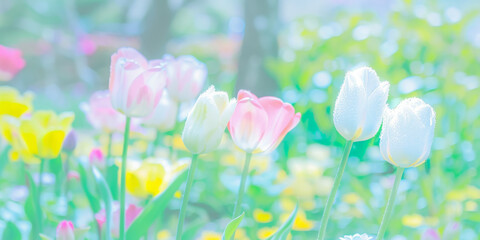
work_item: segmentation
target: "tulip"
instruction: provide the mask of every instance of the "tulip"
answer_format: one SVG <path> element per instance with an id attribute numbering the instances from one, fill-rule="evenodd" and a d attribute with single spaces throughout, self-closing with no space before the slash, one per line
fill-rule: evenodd
<path id="1" fill-rule="evenodd" d="M 381 122 L 383 113 L 385 108 L 389 90 L 389 82 L 380 82 L 376 72 L 372 69 L 367 67 L 363 67 L 347 73 L 346 77 L 336 101 L 333 116 L 334 124 L 337 130 L 346 140 L 357 141 L 363 141 L 371 138 L 378 132 Z"/>
<path id="2" fill-rule="evenodd" d="M 443 233 L 443 240 L 454 240 L 459 238 L 461 227 L 460 223 L 456 222 L 452 222 L 448 224 L 447 225 Z"/>
<path id="3" fill-rule="evenodd" d="M 274 150 L 283 139 L 286 134 L 297 125 L 300 120 L 301 114 L 296 113 L 292 105 L 283 102 L 279 99 L 274 97 L 263 97 L 259 99 L 253 94 L 244 90 L 240 90 L 237 96 L 238 102 L 234 112 L 228 124 L 228 128 L 233 140 L 238 147 L 247 152 L 270 152 Z"/>
<path id="4" fill-rule="evenodd" d="M 283 139 L 286 134 L 297 125 L 300 120 L 301 114 L 295 112 L 294 108 L 290 104 L 286 103 L 279 99 L 274 97 L 263 97 L 259 99 L 253 94 L 248 91 L 240 90 L 237 96 L 238 102 L 234 112 L 228 124 L 228 128 L 233 140 L 237 146 L 246 152 L 246 158 L 243 169 L 236 202 L 233 215 L 234 218 L 238 216 L 240 212 L 240 208 L 245 190 L 246 179 L 247 179 L 252 152 L 270 152 L 274 150 Z"/>
<path id="5" fill-rule="evenodd" d="M 63 142 L 62 149 L 66 152 L 71 153 L 75 150 L 77 143 L 77 136 L 74 130 L 71 130 L 67 135 L 64 140 Z"/>
<path id="6" fill-rule="evenodd" d="M 187 102 L 192 100 L 196 98 L 200 92 L 203 87 L 207 74 L 207 69 L 204 63 L 198 61 L 195 57 L 191 56 L 182 56 L 175 58 L 169 55 L 164 57 L 164 60 L 168 62 L 166 67 L 169 81 L 168 90 L 173 100 L 180 102 Z"/>
<path id="7" fill-rule="evenodd" d="M 129 227 L 141 212 L 144 209 L 133 204 L 130 204 L 127 208 L 125 212 L 126 218 L 125 228 L 128 229 Z M 117 202 L 113 205 L 112 224 L 111 233 L 113 237 L 118 238 L 119 236 L 120 226 L 119 222 L 120 210 Z M 98 213 L 95 214 L 95 218 L 100 229 L 102 229 L 104 224 L 106 221 L 106 216 L 105 209 L 101 209 Z"/>
<path id="8" fill-rule="evenodd" d="M 59 223 L 56 230 L 56 240 L 74 240 L 75 238 L 74 231 L 74 227 L 72 222 L 70 221 L 66 221 L 64 220 Z"/>
<path id="9" fill-rule="evenodd" d="M 409 98 L 401 102 L 395 109 L 391 110 L 390 109 L 385 112 L 382 130 L 380 138 L 380 150 L 382 155 L 385 160 L 398 167 L 404 168 L 411 167 L 415 167 L 423 164 L 429 155 L 433 140 L 435 124 L 435 113 L 432 107 L 421 100 L 417 98 Z"/>
<path id="10" fill-rule="evenodd" d="M 124 130 L 125 124 L 125 117 L 120 113 L 115 110 L 112 106 L 110 95 L 109 91 L 96 91 L 90 98 L 88 102 L 81 105 L 81 108 L 84 112 L 90 124 L 95 128 L 109 133 L 114 132 L 119 132 Z"/>
<path id="11" fill-rule="evenodd" d="M 378 132 L 381 122 L 383 113 L 386 107 L 386 102 L 388 97 L 389 87 L 389 82 L 380 82 L 378 77 L 375 71 L 368 67 L 362 67 L 347 73 L 345 79 L 335 103 L 333 115 L 333 120 L 336 130 L 347 140 L 343 156 L 337 171 L 332 189 L 327 200 L 325 208 L 323 212 L 319 233 L 317 239 L 321 240 L 325 239 L 325 234 L 327 227 L 330 212 L 344 172 L 353 143 L 357 141 L 363 141 L 372 138 Z"/>
<path id="12" fill-rule="evenodd" d="M 104 156 L 102 150 L 98 148 L 95 148 L 91 150 L 89 156 L 89 160 L 90 164 L 102 169 L 106 167 L 106 164 Z"/>
<path id="13" fill-rule="evenodd" d="M 188 115 L 182 135 L 182 140 L 189 151 L 194 154 L 207 153 L 217 148 L 220 142 L 226 127 L 235 109 L 236 104 L 236 100 L 234 99 L 229 100 L 227 93 L 216 91 L 212 85 L 207 91 L 201 94 L 194 106 Z"/>
<path id="14" fill-rule="evenodd" d="M 182 204 L 179 215 L 179 222 L 177 226 L 177 232 L 176 239 L 179 240 L 182 238 L 182 232 L 184 220 L 190 192 L 193 182 L 194 174 L 197 164 L 197 160 L 198 154 L 210 152 L 218 147 L 226 127 L 235 109 L 236 103 L 235 99 L 229 99 L 227 93 L 215 91 L 215 89 L 212 85 L 209 89 L 200 95 L 192 109 L 188 115 L 182 135 L 182 140 L 189 151 L 193 154 L 187 179 L 187 183 L 183 197 Z"/>
<path id="15" fill-rule="evenodd" d="M 20 70 L 24 68 L 25 64 L 25 62 L 22 56 L 22 52 L 18 49 L 11 48 L 0 45 L 0 81 L 8 81 L 12 79 Z"/>
<path id="16" fill-rule="evenodd" d="M 169 96 L 166 90 L 162 96 L 158 104 L 150 115 L 144 118 L 143 122 L 146 126 L 154 128 L 160 131 L 168 131 L 173 129 L 175 125 L 177 117 L 178 104 L 169 97 Z"/>
<path id="17" fill-rule="evenodd" d="M 113 108 L 130 117 L 144 117 L 152 112 L 158 103 L 160 99 L 167 82 L 167 76 L 164 67 L 158 66 L 150 66 L 146 59 L 138 52 L 134 49 L 130 48 L 120 48 L 111 58 L 110 75 L 109 88 L 111 96 L 111 100 Z"/>
<path id="18" fill-rule="evenodd" d="M 155 196 L 164 191 L 168 185 L 169 178 L 174 175 L 168 163 L 164 161 L 160 161 L 152 159 L 147 159 L 138 164 L 134 162 L 128 165 L 127 164 L 126 185 L 126 190 L 132 195 L 138 197 Z"/>
<path id="19" fill-rule="evenodd" d="M 0 118 L 7 115 L 12 116 L 18 118 L 23 114 L 32 110 L 32 106 L 33 94 L 29 92 L 25 93 L 23 96 L 14 88 L 6 86 L 0 86 Z"/>

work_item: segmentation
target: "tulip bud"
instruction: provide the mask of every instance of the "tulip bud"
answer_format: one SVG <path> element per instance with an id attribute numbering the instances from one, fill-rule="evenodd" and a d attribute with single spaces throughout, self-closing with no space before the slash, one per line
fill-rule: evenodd
<path id="1" fill-rule="evenodd" d="M 446 227 L 443 233 L 443 239 L 441 240 L 455 240 L 459 238 L 461 225 L 457 222 L 450 222 Z"/>
<path id="2" fill-rule="evenodd" d="M 357 141 L 363 141 L 373 137 L 378 132 L 381 122 L 383 113 L 385 108 L 389 90 L 389 82 L 380 82 L 378 77 L 375 71 L 368 67 L 362 67 L 347 73 L 339 94 L 336 101 L 333 115 L 334 125 L 337 130 L 346 140 Z"/>
<path id="3" fill-rule="evenodd" d="M 124 130 L 126 120 L 124 115 L 115 110 L 112 106 L 110 94 L 108 90 L 103 91 L 98 91 L 92 94 L 92 95 L 87 103 L 84 103 L 80 106 L 85 114 L 87 119 L 92 126 L 97 129 L 107 132 L 120 132 Z"/>
<path id="4" fill-rule="evenodd" d="M 93 148 L 95 149 L 92 149 L 89 155 L 89 160 L 90 164 L 95 166 L 99 168 L 105 168 L 105 161 L 104 156 L 102 150 L 98 148 Z"/>
<path id="5" fill-rule="evenodd" d="M 157 129 L 161 131 L 168 131 L 173 129 L 175 125 L 177 118 L 178 104 L 169 97 L 167 91 L 165 91 L 162 96 L 161 100 L 150 115 L 143 119 L 144 125 Z"/>
<path id="6" fill-rule="evenodd" d="M 273 97 L 263 97 L 259 99 L 253 94 L 244 90 L 240 90 L 238 94 L 238 102 L 233 115 L 228 125 L 229 131 L 235 144 L 246 152 L 260 151 L 261 152 L 269 152 L 274 150 L 283 139 L 286 134 L 298 124 L 301 114 L 295 112 L 294 108 L 289 103 L 283 103 L 280 99 Z"/>
<path id="7" fill-rule="evenodd" d="M 195 57 L 191 56 L 181 56 L 176 59 L 169 55 L 164 57 L 164 60 L 168 62 L 166 66 L 169 81 L 168 90 L 173 100 L 181 102 L 187 102 L 192 100 L 196 98 L 200 92 L 204 84 L 207 74 L 207 69 L 204 63 L 198 61 Z"/>
<path id="8" fill-rule="evenodd" d="M 75 238 L 74 231 L 74 227 L 72 222 L 70 221 L 66 221 L 64 220 L 59 223 L 56 230 L 56 240 L 74 240 Z"/>
<path id="9" fill-rule="evenodd" d="M 421 100 L 417 98 L 410 98 L 402 101 L 394 110 L 388 109 L 385 111 L 382 130 L 380 138 L 380 150 L 382 155 L 385 160 L 396 166 L 404 168 L 421 165 L 429 156 L 434 134 L 435 122 L 435 113 L 432 107 Z"/>
<path id="10" fill-rule="evenodd" d="M 120 48 L 111 58 L 110 75 L 109 90 L 110 90 L 112 106 L 118 111 L 130 117 L 143 117 L 151 113 L 158 103 L 162 94 L 167 81 L 166 71 L 164 67 L 156 66 L 150 66 L 146 59 L 134 49 L 130 48 Z"/>
<path id="11" fill-rule="evenodd" d="M 235 109 L 236 104 L 236 100 L 234 99 L 229 100 L 226 92 L 215 91 L 215 89 L 212 85 L 208 90 L 200 95 L 192 109 L 188 115 L 182 135 L 182 140 L 189 151 L 195 154 L 205 153 L 214 150 L 219 145 L 227 124 L 231 117 Z"/>
<path id="12" fill-rule="evenodd" d="M 67 135 L 64 140 L 63 142 L 63 146 L 62 147 L 63 151 L 70 153 L 74 151 L 77 144 L 77 135 L 75 131 L 73 130 L 71 130 Z"/>
<path id="13" fill-rule="evenodd" d="M 11 48 L 0 45 L 0 81 L 8 81 L 12 79 L 20 70 L 24 68 L 25 64 L 25 62 L 22 56 L 22 52 L 18 49 Z"/>
<path id="14" fill-rule="evenodd" d="M 425 231 L 422 235 L 421 240 L 439 240 L 441 239 L 439 234 L 438 234 L 436 230 L 432 229 L 429 229 Z"/>

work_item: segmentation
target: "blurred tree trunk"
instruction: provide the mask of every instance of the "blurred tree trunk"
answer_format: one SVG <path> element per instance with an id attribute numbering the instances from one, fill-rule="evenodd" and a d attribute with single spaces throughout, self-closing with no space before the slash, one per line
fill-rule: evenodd
<path id="1" fill-rule="evenodd" d="M 149 8 L 144 19 L 144 23 L 143 24 L 144 28 L 141 37 L 141 51 L 146 57 L 150 59 L 155 58 L 159 58 L 165 53 L 166 49 L 166 45 L 170 37 L 170 29 L 171 23 L 175 14 L 169 5 L 168 0 L 152 0 Z"/>
<path id="2" fill-rule="evenodd" d="M 245 30 L 239 61 L 238 76 L 236 86 L 236 90 L 241 89 L 248 89 L 260 96 L 271 95 L 275 94 L 278 86 L 275 80 L 267 74 L 265 67 L 265 60 L 270 57 L 276 57 L 278 52 L 278 46 L 276 37 L 278 22 L 278 1 L 274 0 L 245 0 L 244 10 Z"/>

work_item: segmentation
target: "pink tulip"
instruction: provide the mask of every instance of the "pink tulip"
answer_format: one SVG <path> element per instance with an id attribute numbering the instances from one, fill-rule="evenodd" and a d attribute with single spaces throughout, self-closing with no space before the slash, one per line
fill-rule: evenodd
<path id="1" fill-rule="evenodd" d="M 164 67 L 156 65 L 150 66 L 146 59 L 138 52 L 132 48 L 120 48 L 111 58 L 110 75 L 109 88 L 111 96 L 111 100 L 113 108 L 122 113 L 130 117 L 144 117 L 152 112 L 160 100 L 162 94 L 167 82 L 167 74 Z"/>
<path id="2" fill-rule="evenodd" d="M 279 99 L 274 97 L 266 97 L 258 98 L 249 91 L 240 90 L 237 97 L 238 101 L 235 111 L 229 122 L 228 127 L 233 140 L 237 146 L 247 152 L 270 152 L 274 150 L 283 139 L 286 134 L 297 125 L 300 120 L 301 114 L 296 113 L 292 105 L 283 102 Z"/>
<path id="3" fill-rule="evenodd" d="M 120 113 L 115 110 L 112 106 L 110 98 L 110 93 L 107 91 L 96 91 L 90 98 L 88 104 L 82 104 L 81 108 L 86 115 L 87 119 L 94 128 L 99 129 L 106 132 L 110 132 L 123 131 L 125 124 L 125 117 Z"/>
<path id="4" fill-rule="evenodd" d="M 23 58 L 22 57 L 22 52 L 18 49 L 11 48 L 0 45 L 0 81 L 8 81 L 12 79 L 20 70 L 24 68 L 25 64 L 25 62 Z"/>
<path id="5" fill-rule="evenodd" d="M 105 162 L 104 156 L 102 150 L 98 148 L 93 148 L 95 149 L 92 149 L 89 155 L 89 160 L 90 164 L 95 166 L 99 168 L 104 168 L 106 163 Z"/>
<path id="6" fill-rule="evenodd" d="M 166 67 L 168 75 L 169 82 L 168 89 L 169 93 L 173 100 L 181 102 L 187 102 L 192 100 L 196 98 L 199 94 L 205 82 L 207 74 L 207 69 L 205 65 L 192 56 L 181 56 L 175 59 L 173 56 L 168 55 L 163 58 L 167 63 Z"/>
<path id="7" fill-rule="evenodd" d="M 170 98 L 166 90 L 165 90 L 160 101 L 156 107 L 150 115 L 143 119 L 143 123 L 147 126 L 157 129 L 161 131 L 168 131 L 174 129 L 177 118 L 178 113 L 178 104 Z"/>
<path id="8" fill-rule="evenodd" d="M 70 221 L 66 221 L 64 220 L 59 223 L 56 230 L 56 240 L 74 240 L 75 238 L 74 231 L 74 227 L 72 222 Z"/>
<path id="9" fill-rule="evenodd" d="M 84 35 L 78 38 L 78 47 L 82 54 L 83 53 L 85 55 L 91 55 L 95 53 L 97 49 L 97 45 L 92 39 L 89 35 Z"/>
<path id="10" fill-rule="evenodd" d="M 129 228 L 129 227 L 141 212 L 143 208 L 135 206 L 134 204 L 130 204 L 127 208 L 125 212 L 125 230 Z M 119 204 L 115 203 L 113 208 L 112 220 L 113 218 L 111 232 L 113 237 L 117 238 L 119 235 L 119 219 L 120 213 Z M 104 208 L 101 211 L 96 214 L 95 213 L 95 218 L 100 228 L 101 229 L 106 221 L 106 217 Z"/>
<path id="11" fill-rule="evenodd" d="M 80 181 L 80 176 L 78 172 L 76 171 L 69 171 L 67 175 L 67 179 L 70 180 L 74 179 L 78 181 L 79 179 Z"/>

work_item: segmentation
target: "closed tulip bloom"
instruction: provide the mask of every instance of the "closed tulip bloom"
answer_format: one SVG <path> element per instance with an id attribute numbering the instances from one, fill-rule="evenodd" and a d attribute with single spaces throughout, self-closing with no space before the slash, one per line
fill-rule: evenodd
<path id="1" fill-rule="evenodd" d="M 425 162 L 429 155 L 434 135 L 435 121 L 435 113 L 432 107 L 421 100 L 417 98 L 410 98 L 402 101 L 394 110 L 388 109 L 385 111 L 382 130 L 380 138 L 380 150 L 382 155 L 385 160 L 396 166 L 404 168 L 418 166 Z"/>
<path id="2" fill-rule="evenodd" d="M 132 223 L 137 217 L 141 212 L 144 209 L 133 204 L 129 204 L 125 211 L 125 229 L 128 229 Z M 120 211 L 119 205 L 116 201 L 113 205 L 112 222 L 111 233 L 114 238 L 118 238 L 120 229 L 120 225 L 119 221 Z M 95 218 L 100 229 L 102 229 L 103 225 L 106 221 L 106 216 L 105 209 L 101 209 L 98 213 L 95 214 Z"/>
<path id="3" fill-rule="evenodd" d="M 382 115 L 386 106 L 386 102 L 388 97 L 389 87 L 389 82 L 380 82 L 378 77 L 375 71 L 368 67 L 362 67 L 347 73 L 343 84 L 336 100 L 333 116 L 334 124 L 337 130 L 346 140 L 357 141 L 362 141 L 373 137 L 378 132 L 382 119 Z"/>
<path id="4" fill-rule="evenodd" d="M 112 105 L 109 90 L 105 91 L 98 91 L 93 94 L 92 95 L 89 100 L 88 103 L 84 103 L 80 106 L 85 114 L 87 119 L 92 126 L 97 129 L 107 132 L 119 132 L 124 130 L 125 124 L 125 116 L 120 113 L 113 108 Z"/>
<path id="5" fill-rule="evenodd" d="M 198 61 L 195 57 L 191 56 L 182 56 L 175 58 L 169 55 L 164 57 L 164 60 L 168 62 L 166 66 L 169 81 L 168 90 L 173 100 L 180 102 L 185 102 L 190 101 L 196 98 L 202 89 L 206 79 L 207 73 L 207 69 L 204 63 Z"/>
<path id="6" fill-rule="evenodd" d="M 64 220 L 59 223 L 56 230 L 56 240 L 74 240 L 75 238 L 74 231 L 74 227 L 72 222 L 70 221 L 66 221 Z"/>
<path id="7" fill-rule="evenodd" d="M 32 107 L 33 94 L 28 92 L 22 95 L 14 88 L 6 86 L 0 86 L 0 117 L 6 115 L 7 115 L 19 118 L 23 114 L 27 112 L 31 111 Z"/>
<path id="8" fill-rule="evenodd" d="M 296 113 L 292 105 L 283 102 L 279 99 L 274 97 L 266 97 L 258 98 L 253 94 L 248 91 L 240 90 L 237 97 L 238 101 L 235 111 L 228 125 L 229 130 L 233 140 L 237 146 L 247 152 L 270 152 L 274 150 L 283 139 L 286 134 L 297 125 L 301 117 L 301 113 Z"/>
<path id="9" fill-rule="evenodd" d="M 0 45 L 0 81 L 8 81 L 12 79 L 20 70 L 24 68 L 25 64 L 25 62 L 22 56 L 22 52 L 20 50 L 12 48 L 7 47 Z"/>
<path id="10" fill-rule="evenodd" d="M 167 76 L 164 67 L 158 66 L 150 66 L 146 59 L 138 52 L 134 49 L 130 48 L 120 48 L 111 58 L 110 75 L 109 88 L 111 96 L 111 100 L 113 108 L 130 117 L 143 117 L 151 113 L 160 100 L 164 88 L 167 82 Z"/>
<path id="11" fill-rule="evenodd" d="M 75 131 L 73 130 L 71 130 L 64 139 L 62 148 L 64 152 L 72 153 L 75 149 L 77 145 L 77 135 Z"/>
<path id="12" fill-rule="evenodd" d="M 161 100 L 150 115 L 143 119 L 143 123 L 147 126 L 157 129 L 161 131 L 168 131 L 173 129 L 175 125 L 177 119 L 178 105 L 175 101 L 172 100 L 166 91 L 165 91 L 162 96 Z"/>
<path id="13" fill-rule="evenodd" d="M 227 92 L 216 91 L 212 85 L 209 89 L 200 95 L 192 109 L 188 115 L 182 135 L 182 140 L 189 151 L 194 154 L 197 154 L 209 152 L 217 148 L 220 142 L 226 127 L 235 109 L 236 103 L 236 99 L 229 99 Z"/>
<path id="14" fill-rule="evenodd" d="M 95 148 L 91 150 L 89 154 L 89 163 L 92 165 L 97 167 L 98 168 L 102 169 L 106 167 L 106 163 L 103 152 L 102 151 L 100 148 Z"/>

